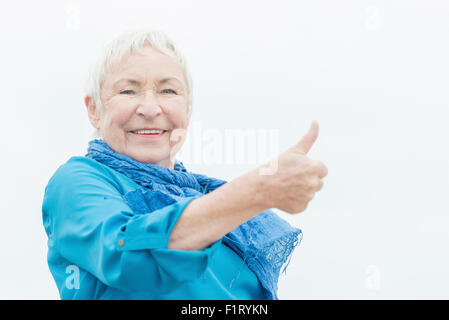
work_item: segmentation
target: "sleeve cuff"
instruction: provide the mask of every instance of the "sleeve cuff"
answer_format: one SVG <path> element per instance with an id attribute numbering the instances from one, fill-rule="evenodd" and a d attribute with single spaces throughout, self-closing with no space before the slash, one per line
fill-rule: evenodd
<path id="1" fill-rule="evenodd" d="M 126 225 L 122 227 L 118 235 L 116 243 L 117 250 L 122 251 L 153 249 L 167 249 L 169 240 L 170 233 L 173 228 L 180 217 L 187 204 L 200 196 L 192 196 L 149 213 L 139 214 L 133 217 Z"/>

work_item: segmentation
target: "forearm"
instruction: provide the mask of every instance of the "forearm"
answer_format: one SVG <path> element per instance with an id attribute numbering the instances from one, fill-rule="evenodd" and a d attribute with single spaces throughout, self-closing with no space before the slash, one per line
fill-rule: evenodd
<path id="1" fill-rule="evenodd" d="M 261 192 L 261 182 L 258 171 L 254 170 L 243 175 L 225 184 L 213 191 L 201 197 L 190 202 L 184 210 L 170 234 L 170 238 L 168 246 L 169 249 L 186 250 L 201 250 L 207 247 L 240 225 L 266 209 L 268 209 L 265 204 Z"/>

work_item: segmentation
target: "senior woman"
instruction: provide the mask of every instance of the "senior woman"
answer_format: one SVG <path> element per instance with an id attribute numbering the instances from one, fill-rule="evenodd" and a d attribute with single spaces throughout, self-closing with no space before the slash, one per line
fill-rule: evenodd
<path id="1" fill-rule="evenodd" d="M 44 226 L 48 237 L 48 263 L 62 299 L 277 299 L 277 282 L 282 266 L 287 264 L 293 250 L 303 234 L 275 214 L 270 208 L 277 208 L 293 214 L 304 211 L 308 203 L 322 186 L 322 179 L 328 172 L 323 163 L 309 159 L 306 154 L 318 136 L 318 123 L 313 121 L 309 132 L 294 146 L 268 163 L 229 182 L 190 172 L 175 156 L 184 141 L 192 109 L 192 86 L 185 60 L 177 47 L 163 32 L 152 30 L 138 30 L 123 33 L 106 46 L 90 76 L 85 102 L 90 123 L 97 129 L 97 138 L 90 141 L 86 156 L 73 156 L 56 170 L 46 186 L 42 208 Z"/>

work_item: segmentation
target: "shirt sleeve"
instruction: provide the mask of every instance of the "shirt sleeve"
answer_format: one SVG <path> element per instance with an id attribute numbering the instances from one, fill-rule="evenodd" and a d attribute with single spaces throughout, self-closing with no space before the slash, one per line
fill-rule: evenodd
<path id="1" fill-rule="evenodd" d="M 192 251 L 168 249 L 169 235 L 188 203 L 199 196 L 190 197 L 146 214 L 136 214 L 123 199 L 112 178 L 87 166 L 77 166 L 65 164 L 51 178 L 45 190 L 43 209 L 44 224 L 47 234 L 56 244 L 56 248 L 63 257 L 89 272 L 106 285 L 126 291 L 152 291 L 160 293 L 168 293 L 187 281 L 197 280 L 208 267 L 212 256 L 222 241 L 222 238 L 203 250 Z"/>

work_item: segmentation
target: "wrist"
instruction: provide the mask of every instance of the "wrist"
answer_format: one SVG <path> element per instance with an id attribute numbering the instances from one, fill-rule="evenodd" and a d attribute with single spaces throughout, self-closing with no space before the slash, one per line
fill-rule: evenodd
<path id="1" fill-rule="evenodd" d="M 245 185 L 250 189 L 251 199 L 260 211 L 260 212 L 265 210 L 271 208 L 270 195 L 267 191 L 266 178 L 265 176 L 259 174 L 259 170 L 255 169 L 247 173 L 241 177 L 245 177 Z"/>

